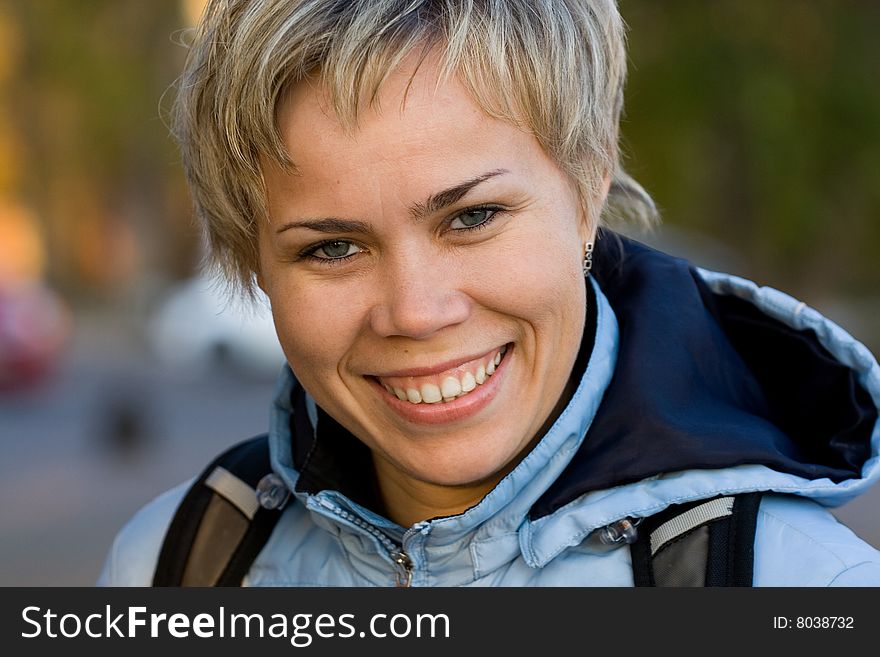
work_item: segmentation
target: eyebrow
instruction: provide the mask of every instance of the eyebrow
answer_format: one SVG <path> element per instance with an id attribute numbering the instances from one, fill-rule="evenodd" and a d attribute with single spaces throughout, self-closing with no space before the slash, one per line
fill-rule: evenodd
<path id="1" fill-rule="evenodd" d="M 492 178 L 510 172 L 505 169 L 498 169 L 486 173 L 432 195 L 425 202 L 417 203 L 410 207 L 410 215 L 415 219 L 419 219 L 456 203 L 480 183 Z"/>
<path id="2" fill-rule="evenodd" d="M 348 220 L 336 218 L 325 218 L 321 219 L 305 219 L 283 223 L 278 229 L 275 234 L 279 234 L 292 228 L 306 228 L 317 232 L 328 233 L 363 233 L 368 232 L 369 227 L 366 222 L 354 220 Z"/>
<path id="3" fill-rule="evenodd" d="M 485 181 L 510 172 L 506 169 L 496 169 L 473 178 L 431 195 L 425 201 L 416 203 L 409 208 L 410 216 L 414 219 L 419 220 L 459 201 L 474 188 Z M 367 233 L 370 227 L 368 223 L 363 221 L 334 218 L 323 218 L 319 219 L 303 219 L 284 223 L 277 229 L 276 235 L 292 228 L 304 228 L 318 232 L 327 233 Z"/>

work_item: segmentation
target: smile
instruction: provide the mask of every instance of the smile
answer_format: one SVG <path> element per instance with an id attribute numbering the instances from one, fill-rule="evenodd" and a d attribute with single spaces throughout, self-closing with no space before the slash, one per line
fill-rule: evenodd
<path id="1" fill-rule="evenodd" d="M 387 391 L 398 399 L 414 405 L 447 403 L 466 396 L 473 392 L 488 381 L 502 361 L 509 345 L 504 345 L 480 357 L 439 372 L 422 376 L 377 376 L 376 379 Z"/>

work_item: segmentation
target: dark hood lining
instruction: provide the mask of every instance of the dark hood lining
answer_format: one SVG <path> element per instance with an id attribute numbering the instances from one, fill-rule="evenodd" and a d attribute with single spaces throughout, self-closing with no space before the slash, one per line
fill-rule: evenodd
<path id="1" fill-rule="evenodd" d="M 713 295 L 704 282 L 696 277 L 708 307 L 759 382 L 770 409 L 770 420 L 787 435 L 796 437 L 802 460 L 824 464 L 851 474 L 845 478 L 859 475 L 862 464 L 870 457 L 870 437 L 877 418 L 877 410 L 868 392 L 858 383 L 854 371 L 839 362 L 821 345 L 814 331 L 795 331 L 785 324 L 763 314 L 751 303 L 732 295 Z"/>
<path id="2" fill-rule="evenodd" d="M 294 412 L 290 421 L 293 444 L 294 465 L 300 473 L 296 486 L 298 492 L 316 493 L 322 490 L 336 490 L 373 511 L 381 513 L 383 509 L 369 448 L 319 407 L 317 431 L 313 430 L 307 411 L 305 390 L 298 384 L 293 391 Z"/>
<path id="3" fill-rule="evenodd" d="M 532 508 L 531 518 L 543 517 L 586 492 L 634 482 L 657 474 L 695 468 L 717 469 L 751 462 L 810 479 L 826 477 L 835 482 L 857 477 L 870 452 L 870 439 L 878 411 L 852 370 L 838 363 L 818 341 L 814 331 L 797 331 L 769 317 L 741 298 L 713 294 L 688 263 L 613 234 L 605 234 L 597 245 L 594 272 L 617 317 L 620 329 L 620 348 L 615 374 L 583 443 L 568 467 Z"/>

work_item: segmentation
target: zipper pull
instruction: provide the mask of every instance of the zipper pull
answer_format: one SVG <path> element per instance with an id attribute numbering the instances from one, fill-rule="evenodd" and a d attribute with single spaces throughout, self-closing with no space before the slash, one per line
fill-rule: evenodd
<path id="1" fill-rule="evenodd" d="M 407 554 L 401 549 L 392 555 L 392 558 L 397 567 L 397 587 L 411 587 L 413 565 L 411 560 Z"/>

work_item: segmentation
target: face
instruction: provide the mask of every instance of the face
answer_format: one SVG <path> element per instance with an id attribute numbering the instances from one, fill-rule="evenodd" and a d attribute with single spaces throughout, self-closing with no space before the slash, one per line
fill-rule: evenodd
<path id="1" fill-rule="evenodd" d="M 584 245 L 590 235 L 573 185 L 528 133 L 483 113 L 457 81 L 436 85 L 436 66 L 423 63 L 407 91 L 411 70 L 393 75 L 382 88 L 379 111 L 365 111 L 355 134 L 345 134 L 317 85 L 299 84 L 279 107 L 278 127 L 298 170 L 294 175 L 264 164 L 270 221 L 260 228 L 260 283 L 270 299 L 280 341 L 295 375 L 323 409 L 372 449 L 378 475 L 438 486 L 473 488 L 494 484 L 525 452 L 564 396 L 585 323 L 585 285 L 581 269 Z"/>

